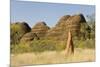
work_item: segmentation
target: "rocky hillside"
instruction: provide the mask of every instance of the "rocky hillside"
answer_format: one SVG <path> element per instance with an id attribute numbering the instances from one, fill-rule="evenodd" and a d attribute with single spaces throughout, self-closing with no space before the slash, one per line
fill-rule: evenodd
<path id="1" fill-rule="evenodd" d="M 56 26 L 48 31 L 47 36 L 49 39 L 62 40 L 67 38 L 67 34 L 69 30 L 70 30 L 73 36 L 77 38 L 86 36 L 86 33 L 89 33 L 90 29 L 90 28 L 87 23 L 83 15 L 81 14 L 77 14 L 79 15 L 72 15 L 74 16 L 66 15 L 62 17 L 61 18 L 56 25 Z"/>
<path id="2" fill-rule="evenodd" d="M 45 22 L 37 22 L 35 26 L 34 27 L 33 25 L 32 32 L 37 34 L 37 36 L 41 38 L 45 37 L 46 34 L 49 29 L 50 29 Z"/>
<path id="3" fill-rule="evenodd" d="M 49 28 L 45 22 L 37 22 L 35 26 L 34 25 L 30 32 L 25 34 L 21 39 L 21 42 L 29 42 L 33 40 L 35 40 L 44 39 L 47 32 L 50 28 Z"/>
<path id="4" fill-rule="evenodd" d="M 25 42 L 29 42 L 35 40 L 39 40 L 41 38 L 38 37 L 36 33 L 30 32 L 28 33 L 27 33 L 21 38 L 20 42 L 23 42 L 21 43 Z"/>
<path id="5" fill-rule="evenodd" d="M 35 39 L 37 40 L 41 39 L 45 39 L 58 40 L 63 40 L 67 39 L 67 35 L 69 30 L 71 31 L 73 38 L 82 39 L 90 38 L 89 37 L 91 30 L 91 29 L 87 23 L 84 16 L 82 15 L 84 14 L 80 14 L 76 15 L 72 15 L 74 16 L 66 15 L 61 17 L 55 26 L 55 27 L 52 28 L 48 27 L 46 23 L 42 21 L 43 22 L 37 22 L 32 28 L 32 29 L 30 28 L 28 24 L 24 22 L 25 23 L 15 23 L 11 24 L 11 39 L 12 43 L 14 41 L 16 41 L 16 35 L 18 35 L 18 40 L 28 42 L 26 41 L 31 41 Z"/>

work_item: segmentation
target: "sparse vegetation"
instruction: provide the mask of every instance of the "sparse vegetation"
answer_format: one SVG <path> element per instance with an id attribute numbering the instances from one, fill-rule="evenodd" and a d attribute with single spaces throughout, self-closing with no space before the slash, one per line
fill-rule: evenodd
<path id="1" fill-rule="evenodd" d="M 63 50 L 64 49 L 66 45 L 64 44 L 63 43 L 63 42 L 56 41 L 48 40 L 35 40 L 30 43 L 23 43 L 25 42 L 14 45 L 11 45 L 11 53 L 19 53 L 32 52 L 40 52 L 47 51 L 51 51 L 58 50 L 56 51 Z"/>
<path id="2" fill-rule="evenodd" d="M 60 63 L 76 62 L 87 61 L 95 61 L 95 30 L 95 26 L 94 24 L 88 25 L 88 24 L 85 19 L 83 15 L 81 14 L 73 16 L 66 15 L 68 16 L 63 16 L 62 19 L 60 19 L 57 25 L 53 28 L 49 28 L 46 24 L 45 22 L 40 22 L 36 24 L 33 28 L 31 28 L 25 23 L 19 23 L 11 24 L 11 48 L 11 65 L 14 66 L 24 65 L 39 64 L 43 64 Z M 72 35 L 72 39 L 71 40 L 74 46 L 74 49 L 72 49 L 76 52 L 73 52 L 73 55 L 67 56 L 65 55 L 65 51 L 64 51 L 66 47 L 67 43 L 68 36 L 67 35 L 69 30 L 70 30 Z M 69 46 L 68 48 L 70 48 Z M 70 44 L 70 41 L 69 42 Z"/>
<path id="3" fill-rule="evenodd" d="M 88 39 L 86 40 L 74 40 L 74 44 L 76 48 L 85 48 L 94 49 L 95 47 L 95 40 L 93 39 Z"/>
<path id="4" fill-rule="evenodd" d="M 33 52 L 38 52 L 51 51 L 55 51 L 53 50 L 59 51 L 64 50 L 66 45 L 66 42 L 62 41 L 61 42 L 59 41 L 45 40 L 35 40 L 30 43 L 20 43 L 15 45 L 11 45 L 11 53 L 20 53 Z M 73 41 L 74 43 L 75 48 L 87 48 L 91 49 L 95 48 L 95 40 L 91 39 L 90 40 L 88 39 L 86 40 L 75 40 Z"/>
<path id="5" fill-rule="evenodd" d="M 74 55 L 66 56 L 64 55 L 64 51 L 47 51 L 40 53 L 33 53 L 35 52 L 30 53 L 16 54 L 11 54 L 11 66 L 14 67 L 14 66 L 17 67 L 23 65 L 21 66 L 25 65 L 29 65 L 44 64 L 58 64 L 61 63 L 59 64 L 64 63 L 81 62 L 91 62 L 95 61 L 95 50 L 93 49 L 84 49 L 76 48 L 75 51 Z"/>

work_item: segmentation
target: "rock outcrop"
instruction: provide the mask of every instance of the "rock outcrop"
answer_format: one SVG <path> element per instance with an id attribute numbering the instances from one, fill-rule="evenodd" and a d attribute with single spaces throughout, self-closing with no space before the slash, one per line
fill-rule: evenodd
<path id="1" fill-rule="evenodd" d="M 21 39 L 20 42 L 30 42 L 34 40 L 44 39 L 47 32 L 50 28 L 47 26 L 45 22 L 37 22 L 37 24 L 33 26 L 33 27 L 30 32 L 25 34 Z"/>
<path id="2" fill-rule="evenodd" d="M 20 42 L 29 42 L 35 40 L 39 40 L 40 39 L 37 35 L 36 33 L 30 32 L 28 33 L 27 33 L 21 38 Z"/>
<path id="3" fill-rule="evenodd" d="M 66 29 L 65 28 L 66 26 L 65 25 L 67 20 L 70 16 L 71 15 L 66 15 L 62 17 L 61 18 L 55 26 L 56 27 L 51 28 L 47 33 L 46 36 L 48 39 L 61 40 L 62 39 L 61 35 L 62 36 Z"/>
<path id="4" fill-rule="evenodd" d="M 88 24 L 86 22 L 85 17 L 81 14 L 77 14 L 79 15 L 72 15 L 74 16 L 66 15 L 62 17 L 61 18 L 56 25 L 56 26 L 48 31 L 47 36 L 49 39 L 53 39 L 60 40 L 66 39 L 64 35 L 66 33 L 70 30 L 72 34 L 75 38 L 76 37 L 84 36 L 79 34 L 83 33 L 81 30 L 81 29 L 84 30 L 84 34 L 86 32 L 88 32 L 87 28 L 89 28 Z"/>
<path id="5" fill-rule="evenodd" d="M 17 23 L 12 23 L 11 26 L 10 30 L 11 28 L 11 36 L 10 34 L 11 38 L 11 43 L 13 44 L 17 44 L 20 40 L 24 34 L 31 31 L 31 29 L 27 23 L 25 22 L 20 22 L 22 23 L 19 22 L 15 22 Z"/>
<path id="6" fill-rule="evenodd" d="M 21 41 L 27 41 L 25 42 L 30 41 L 31 41 L 35 39 L 37 40 L 40 39 L 42 40 L 43 39 L 60 40 L 67 40 L 68 37 L 65 35 L 69 35 L 68 34 L 69 29 L 72 35 L 73 39 L 81 39 L 79 38 L 86 39 L 88 36 L 89 38 L 89 35 L 91 31 L 91 29 L 87 23 L 84 16 L 82 15 L 84 14 L 80 14 L 76 15 L 72 15 L 74 16 L 66 15 L 62 17 L 61 18 L 54 27 L 50 29 L 45 22 L 41 21 L 43 22 L 37 22 L 36 25 L 33 26 L 32 29 L 30 28 L 28 24 L 24 22 L 22 23 L 15 23 L 11 24 L 11 42 L 16 43 L 17 41 L 18 43 L 21 38 Z"/>
<path id="7" fill-rule="evenodd" d="M 34 27 L 33 25 L 32 32 L 37 34 L 37 35 L 40 39 L 45 37 L 46 34 L 49 29 L 50 29 L 45 22 L 37 22 L 37 23 Z"/>

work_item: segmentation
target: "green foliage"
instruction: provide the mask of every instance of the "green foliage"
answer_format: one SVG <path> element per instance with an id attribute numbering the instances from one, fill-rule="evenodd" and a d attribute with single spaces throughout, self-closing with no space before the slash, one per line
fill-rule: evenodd
<path id="1" fill-rule="evenodd" d="M 51 50 L 49 51 L 54 50 L 55 50 L 55 43 L 53 42 L 42 40 L 36 41 L 38 40 L 34 41 L 29 45 L 32 47 L 32 51 L 38 52 L 42 52 L 47 50 Z"/>
<path id="2" fill-rule="evenodd" d="M 82 40 L 91 39 L 91 34 L 90 36 L 91 32 L 91 28 L 88 24 L 87 26 L 87 23 L 83 23 L 79 26 L 81 26 L 80 31 L 80 35 L 79 33 L 80 37 L 78 37 Z"/>
<path id="3" fill-rule="evenodd" d="M 45 40 L 34 40 L 34 41 L 27 43 L 22 43 L 14 45 L 12 43 L 11 48 L 11 53 L 19 53 L 32 52 L 36 52 L 34 53 L 38 52 L 49 51 L 55 51 L 53 50 L 59 51 L 64 50 L 66 46 L 66 43 L 63 41 L 59 41 Z M 95 40 L 91 39 L 86 39 L 88 40 L 75 40 L 73 41 L 74 43 L 75 48 L 95 48 Z"/>
<path id="4" fill-rule="evenodd" d="M 95 39 L 95 13 L 92 14 L 87 16 L 88 22 L 88 24 L 91 28 L 91 34 L 90 32 L 91 39 Z"/>
<path id="5" fill-rule="evenodd" d="M 79 40 L 74 41 L 74 44 L 76 48 L 95 48 L 95 40 L 93 39 L 89 39 L 85 40 L 81 40 L 77 41 Z"/>
<path id="6" fill-rule="evenodd" d="M 49 40 L 35 40 L 29 43 L 22 43 L 14 45 L 12 43 L 11 48 L 11 53 L 18 53 L 31 52 L 37 52 L 50 51 L 57 50 L 55 51 L 63 50 L 65 48 L 65 44 L 63 44 L 64 42 L 53 41 Z"/>
<path id="7" fill-rule="evenodd" d="M 22 53 L 27 52 L 31 52 L 32 50 L 28 44 L 18 44 L 14 45 L 11 45 L 11 53 Z"/>
<path id="8" fill-rule="evenodd" d="M 11 36 L 10 34 L 11 40 L 11 44 L 18 44 L 20 40 L 23 35 L 31 30 L 27 23 L 23 22 L 23 23 L 16 22 L 18 23 L 15 23 L 11 24 L 10 31 L 11 29 Z"/>

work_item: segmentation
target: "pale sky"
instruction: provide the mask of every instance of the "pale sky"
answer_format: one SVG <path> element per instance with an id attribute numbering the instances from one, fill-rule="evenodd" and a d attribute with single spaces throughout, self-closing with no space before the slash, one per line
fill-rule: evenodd
<path id="1" fill-rule="evenodd" d="M 85 17 L 85 19 L 87 15 L 91 15 L 91 14 L 95 13 L 95 6 L 93 5 L 82 5 L 76 4 L 78 5 L 74 4 L 63 4 L 51 3 L 35 2 L 27 2 L 21 1 L 11 0 L 11 22 L 16 22 L 20 21 L 18 22 L 26 21 L 32 28 L 35 23 L 36 25 L 36 22 L 41 21 L 45 21 L 47 25 L 51 27 L 55 25 L 62 16 L 67 15 L 73 15 L 78 13 L 82 13 Z"/>

